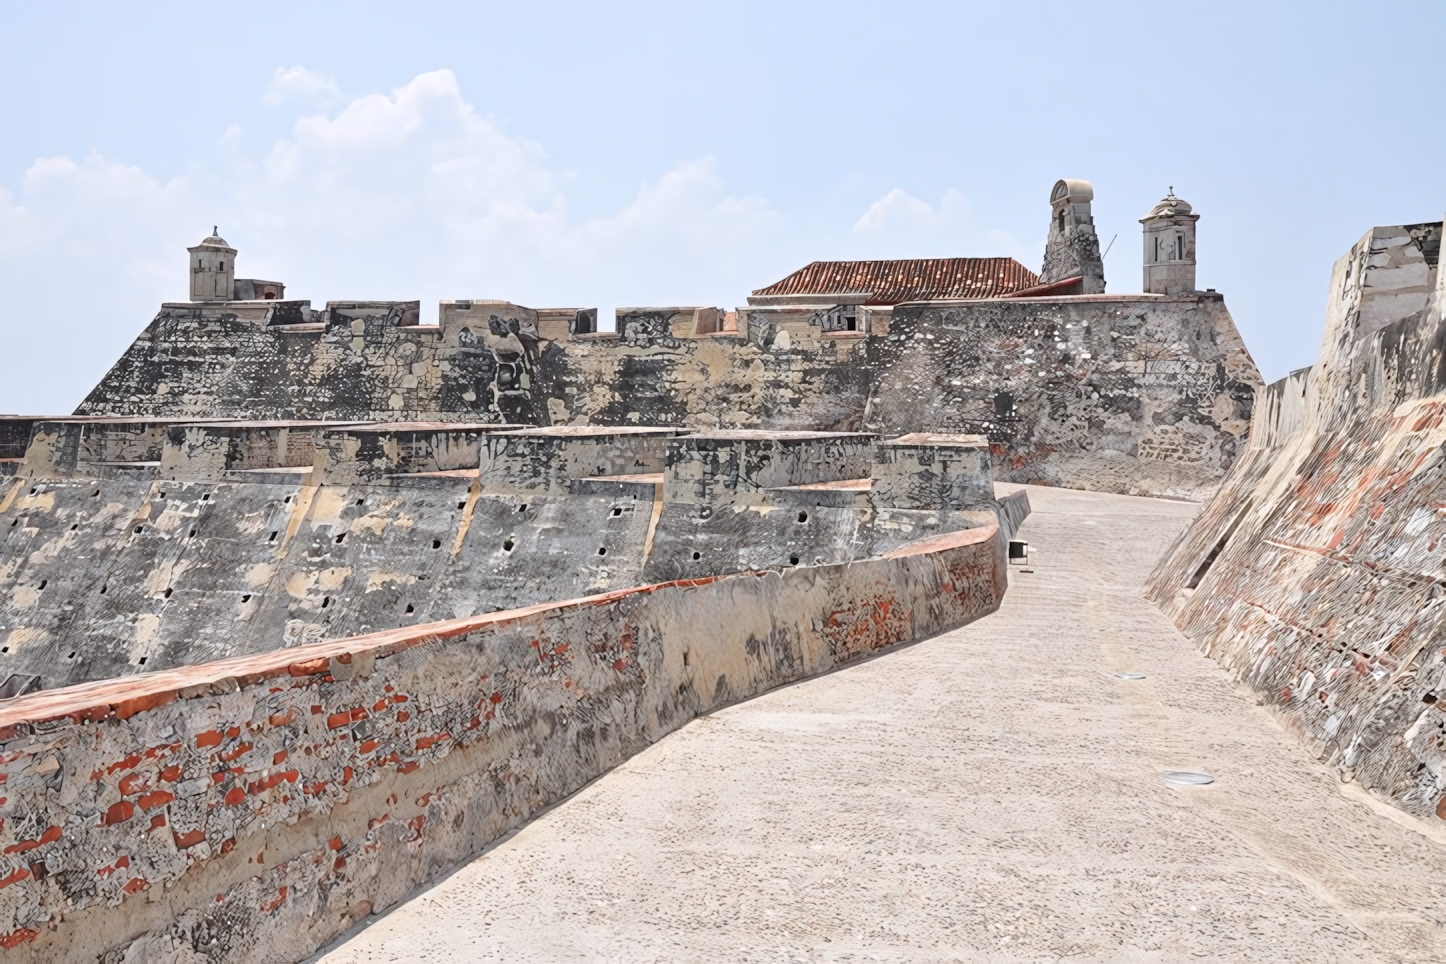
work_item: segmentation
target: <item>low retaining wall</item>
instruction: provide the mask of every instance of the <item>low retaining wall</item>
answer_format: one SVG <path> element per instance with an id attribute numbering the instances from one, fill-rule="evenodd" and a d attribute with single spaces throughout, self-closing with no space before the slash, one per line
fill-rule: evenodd
<path id="1" fill-rule="evenodd" d="M 1006 587 L 1004 533 L 991 525 L 942 536 L 868 561 L 646 586 L 565 602 L 346 639 L 24 696 L 0 708 L 0 937 L 5 959 L 57 961 L 297 960 L 478 851 L 483 845 L 700 714 L 903 643 L 960 626 L 997 609 Z"/>

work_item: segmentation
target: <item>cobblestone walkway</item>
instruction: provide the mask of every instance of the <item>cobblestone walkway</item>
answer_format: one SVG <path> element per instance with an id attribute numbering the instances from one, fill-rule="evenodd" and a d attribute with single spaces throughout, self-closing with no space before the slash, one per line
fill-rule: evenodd
<path id="1" fill-rule="evenodd" d="M 1138 594 L 1153 561 L 1196 510 L 1190 504 L 1031 487 L 1035 512 L 1021 534 L 1037 549 L 1033 574 L 1018 573 L 1000 612 L 972 626 L 698 720 L 538 818 L 450 877 L 380 917 L 319 958 L 328 963 L 393 961 L 923 961 L 1160 962 L 1169 961 L 1446 961 L 1446 832 L 1379 804 L 1323 767 Z M 1205 770 L 1218 778 L 1209 787 L 1175 787 L 1160 776 L 1170 770 Z M 1121 670 L 1146 674 L 1133 682 L 1114 677 Z"/>

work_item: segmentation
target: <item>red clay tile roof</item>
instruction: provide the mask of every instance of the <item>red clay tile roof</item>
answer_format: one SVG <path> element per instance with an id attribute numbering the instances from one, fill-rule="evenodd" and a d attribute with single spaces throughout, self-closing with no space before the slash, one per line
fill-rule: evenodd
<path id="1" fill-rule="evenodd" d="M 871 292 L 866 304 L 889 305 L 910 301 L 996 297 L 1038 285 L 1039 277 L 1012 258 L 940 258 L 928 259 L 868 261 L 816 261 L 774 284 L 752 292 L 754 296 L 833 294 L 845 292 Z"/>

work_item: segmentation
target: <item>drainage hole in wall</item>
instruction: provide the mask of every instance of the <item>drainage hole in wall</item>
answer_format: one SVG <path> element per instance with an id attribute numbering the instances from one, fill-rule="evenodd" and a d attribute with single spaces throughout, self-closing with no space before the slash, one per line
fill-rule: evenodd
<path id="1" fill-rule="evenodd" d="M 143 529 L 143 526 L 137 526 L 134 531 L 137 534 L 141 533 Z"/>
<path id="2" fill-rule="evenodd" d="M 622 515 L 622 509 L 618 507 L 614 507 L 612 510 L 611 515 L 615 517 Z"/>
<path id="3" fill-rule="evenodd" d="M 138 661 L 139 665 L 144 665 L 146 662 L 148 657 L 143 656 Z"/>
<path id="4" fill-rule="evenodd" d="M 604 556 L 608 553 L 606 547 L 601 547 L 598 551 L 598 556 Z"/>
<path id="5" fill-rule="evenodd" d="M 457 506 L 458 509 L 464 509 L 466 504 L 464 499 L 464 501 L 458 503 Z"/>
<path id="6" fill-rule="evenodd" d="M 206 493 L 202 495 L 202 501 L 209 501 L 210 495 L 209 493 Z"/>
<path id="7" fill-rule="evenodd" d="M 92 498 L 97 498 L 100 494 L 100 490 L 96 490 L 92 495 Z"/>
<path id="8" fill-rule="evenodd" d="M 790 565 L 798 565 L 800 561 L 798 555 L 791 555 L 790 558 Z"/>
<path id="9" fill-rule="evenodd" d="M 172 595 L 173 589 L 169 587 L 164 591 L 163 596 L 164 598 L 168 598 Z"/>
<path id="10" fill-rule="evenodd" d="M 324 597 L 321 606 L 322 609 L 328 608 L 330 601 L 330 597 Z"/>
<path id="11" fill-rule="evenodd" d="M 341 544 L 345 537 L 345 532 L 336 536 L 335 541 L 336 544 Z"/>
<path id="12" fill-rule="evenodd" d="M 44 590 L 49 580 L 42 579 L 38 586 L 38 590 Z"/>
<path id="13" fill-rule="evenodd" d="M 695 550 L 692 554 L 692 559 L 696 561 L 701 558 L 701 553 Z"/>
<path id="14" fill-rule="evenodd" d="M 71 530 L 72 531 L 74 531 L 78 529 L 78 523 L 72 525 Z"/>
<path id="15" fill-rule="evenodd" d="M 442 544 L 440 540 L 435 540 L 434 538 L 432 545 L 433 550 L 440 549 Z"/>
<path id="16" fill-rule="evenodd" d="M 196 535 L 197 529 L 193 528 L 189 530 L 188 538 Z"/>
<path id="17" fill-rule="evenodd" d="M 691 665 L 691 654 L 689 650 L 685 649 L 683 652 L 683 665 L 686 667 Z"/>
<path id="18" fill-rule="evenodd" d="M 358 498 L 355 503 L 356 506 L 360 506 L 364 504 L 364 499 Z"/>
<path id="19" fill-rule="evenodd" d="M 103 585 L 99 590 L 99 594 L 106 594 L 108 586 Z"/>
<path id="20" fill-rule="evenodd" d="M 275 542 L 278 536 L 279 531 L 272 531 L 269 537 L 268 542 Z"/>
<path id="21" fill-rule="evenodd" d="M 405 609 L 405 614 L 410 614 L 414 613 L 414 606 L 409 603 Z"/>
<path id="22" fill-rule="evenodd" d="M 8 653 L 9 646 L 4 646 L 4 647 L 0 647 L 0 653 Z"/>
<path id="23" fill-rule="evenodd" d="M 288 496 L 283 499 L 284 504 L 288 504 L 291 500 L 291 496 Z"/>
<path id="24" fill-rule="evenodd" d="M 18 523 L 19 519 L 18 518 L 14 520 L 13 520 L 11 524 L 11 527 L 15 527 Z"/>
<path id="25" fill-rule="evenodd" d="M 160 492 L 158 496 L 161 500 L 166 498 L 166 493 L 164 492 Z"/>
<path id="26" fill-rule="evenodd" d="M 527 504 L 521 504 L 518 508 L 518 512 L 521 513 L 525 512 L 527 508 Z"/>
<path id="27" fill-rule="evenodd" d="M 514 543 L 512 539 L 508 539 L 504 541 L 504 542 L 502 547 L 504 551 L 511 552 L 514 546 Z"/>
<path id="28" fill-rule="evenodd" d="M 35 495 L 38 490 L 38 487 L 33 487 L 30 491 L 29 495 Z"/>
<path id="29" fill-rule="evenodd" d="M 75 651 L 73 651 L 68 655 L 67 659 L 73 659 L 77 655 Z"/>
<path id="30" fill-rule="evenodd" d="M 808 515 L 806 511 L 802 511 L 798 514 L 797 519 L 798 523 L 806 523 L 808 519 Z"/>
<path id="31" fill-rule="evenodd" d="M 241 597 L 241 602 L 244 603 L 248 602 L 252 598 L 250 594 L 243 594 Z"/>

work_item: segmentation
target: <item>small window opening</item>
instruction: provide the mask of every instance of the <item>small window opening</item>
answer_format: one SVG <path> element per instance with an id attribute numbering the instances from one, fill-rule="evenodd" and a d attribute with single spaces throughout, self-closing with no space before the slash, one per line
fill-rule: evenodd
<path id="1" fill-rule="evenodd" d="M 241 603 L 247 603 L 252 598 L 251 594 L 243 594 L 241 597 Z"/>
<path id="2" fill-rule="evenodd" d="M 993 409 L 995 418 L 1009 418 L 1015 414 L 1015 399 L 1011 392 L 997 392 L 993 399 Z"/>
<path id="3" fill-rule="evenodd" d="M 100 494 L 100 490 L 96 490 L 92 495 L 92 498 L 97 498 Z"/>
<path id="4" fill-rule="evenodd" d="M 9 646 L 4 646 L 4 647 L 0 647 L 0 653 L 8 653 Z"/>
<path id="5" fill-rule="evenodd" d="M 364 501 L 365 500 L 360 498 L 356 500 L 355 505 L 359 506 L 363 505 Z"/>
<path id="6" fill-rule="evenodd" d="M 685 649 L 682 654 L 683 658 L 683 665 L 686 667 L 691 665 L 691 654 L 689 650 Z"/>
<path id="7" fill-rule="evenodd" d="M 29 493 L 30 495 L 34 495 L 38 492 L 38 487 L 32 487 Z"/>
<path id="8" fill-rule="evenodd" d="M 15 527 L 18 523 L 19 519 L 18 518 L 14 520 L 13 520 L 11 524 L 11 527 Z"/>
<path id="9" fill-rule="evenodd" d="M 1065 231 L 1065 211 L 1061 209 L 1058 215 L 1058 229 L 1061 234 Z"/>
<path id="10" fill-rule="evenodd" d="M 598 556 L 604 556 L 608 553 L 606 547 L 600 547 L 598 551 Z"/>
<path id="11" fill-rule="evenodd" d="M 108 586 L 104 585 L 99 589 L 99 594 L 106 594 Z"/>
<path id="12" fill-rule="evenodd" d="M 202 495 L 202 501 L 209 501 L 210 495 L 209 493 L 206 493 Z"/>
<path id="13" fill-rule="evenodd" d="M 165 499 L 166 497 L 166 493 L 164 492 L 160 492 L 158 497 L 161 499 Z"/>
<path id="14" fill-rule="evenodd" d="M 195 528 L 189 529 L 188 538 L 196 536 L 197 531 Z"/>
<path id="15" fill-rule="evenodd" d="M 134 529 L 134 533 L 138 534 L 143 531 L 143 526 L 138 526 Z"/>
<path id="16" fill-rule="evenodd" d="M 1154 251 L 1152 261 L 1157 262 L 1160 260 L 1160 239 L 1158 236 L 1154 238 Z"/>
<path id="17" fill-rule="evenodd" d="M 291 496 L 287 496 L 283 499 L 284 504 L 288 504 L 291 500 Z"/>
<path id="18" fill-rule="evenodd" d="M 1184 240 L 1182 235 L 1176 235 L 1176 260 L 1184 260 Z"/>

